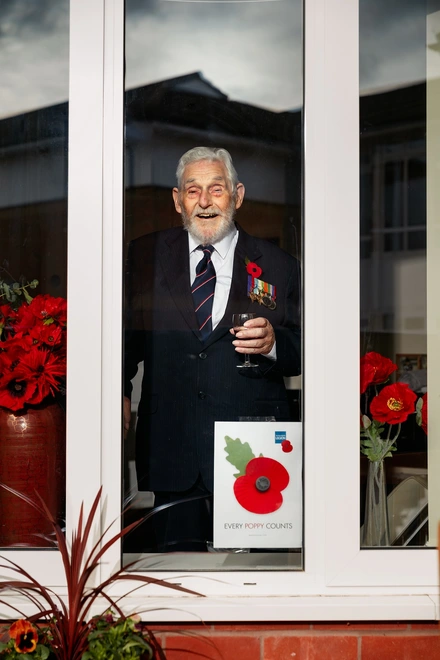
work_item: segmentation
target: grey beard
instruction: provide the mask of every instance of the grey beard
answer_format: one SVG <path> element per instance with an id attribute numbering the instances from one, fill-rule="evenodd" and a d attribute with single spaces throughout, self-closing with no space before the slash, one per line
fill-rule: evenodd
<path id="1" fill-rule="evenodd" d="M 233 229 L 235 225 L 233 220 L 235 208 L 232 208 L 220 217 L 221 220 L 214 233 L 203 232 L 196 223 L 197 222 L 196 218 L 189 217 L 183 209 L 181 215 L 184 229 L 191 235 L 196 242 L 202 245 L 207 245 L 217 243 L 227 236 Z"/>

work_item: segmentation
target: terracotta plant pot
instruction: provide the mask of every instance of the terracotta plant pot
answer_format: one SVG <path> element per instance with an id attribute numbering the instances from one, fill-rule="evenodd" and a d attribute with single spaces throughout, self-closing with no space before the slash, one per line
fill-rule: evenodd
<path id="1" fill-rule="evenodd" d="M 16 414 L 0 407 L 0 481 L 37 501 L 36 491 L 41 496 L 59 523 L 65 517 L 65 410 L 51 398 L 49 401 Z M 17 546 L 48 547 L 52 545 L 49 536 L 52 531 L 51 525 L 23 500 L 0 487 L 0 547 Z"/>

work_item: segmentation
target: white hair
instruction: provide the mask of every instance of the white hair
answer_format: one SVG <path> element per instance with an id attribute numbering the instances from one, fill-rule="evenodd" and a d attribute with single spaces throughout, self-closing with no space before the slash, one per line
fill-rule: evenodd
<path id="1" fill-rule="evenodd" d="M 182 180 L 185 167 L 190 163 L 204 160 L 211 161 L 218 161 L 224 164 L 233 197 L 235 198 L 236 194 L 236 188 L 238 181 L 238 176 L 232 161 L 230 153 L 225 148 L 214 148 L 201 146 L 195 147 L 183 154 L 179 161 L 176 172 L 178 189 L 182 191 Z"/>

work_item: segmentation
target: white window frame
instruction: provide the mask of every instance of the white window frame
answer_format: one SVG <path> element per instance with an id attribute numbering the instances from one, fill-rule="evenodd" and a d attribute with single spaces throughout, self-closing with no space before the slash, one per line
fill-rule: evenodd
<path id="1" fill-rule="evenodd" d="M 305 506 L 304 571 L 208 573 L 191 574 L 153 573 L 203 593 L 209 598 L 185 597 L 151 585 L 129 598 L 129 609 L 163 608 L 147 615 L 157 621 L 232 620 L 347 620 L 438 619 L 437 552 L 433 549 L 359 549 L 359 177 L 358 0 L 305 0 L 305 43 L 304 334 Z M 121 400 L 123 156 L 123 0 L 71 0 L 69 171 L 69 259 L 68 440 L 67 522 L 70 530 L 83 499 L 88 506 L 102 483 L 105 496 L 104 518 L 119 521 L 121 506 Z M 51 572 L 50 584 L 61 584 L 56 560 L 47 568 L 47 552 L 28 552 L 26 562 L 42 575 Z M 120 547 L 113 547 L 100 570 L 104 578 L 120 563 Z"/>

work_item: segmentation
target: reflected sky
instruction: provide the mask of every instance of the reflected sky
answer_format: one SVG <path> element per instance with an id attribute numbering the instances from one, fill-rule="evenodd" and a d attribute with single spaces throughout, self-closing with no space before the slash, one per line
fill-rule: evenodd
<path id="1" fill-rule="evenodd" d="M 127 89 L 197 71 L 232 99 L 275 110 L 291 110 L 299 107 L 302 102 L 302 23 L 300 0 L 283 0 L 263 2 L 187 2 L 167 0 L 127 0 Z M 68 98 L 68 0 L 0 0 L 0 116 L 7 116 L 64 101 Z M 405 85 L 423 80 L 425 76 L 425 3 L 419 0 L 360 0 L 361 34 L 361 87 L 364 93 Z"/>
<path id="2" fill-rule="evenodd" d="M 35 2 L 28 0 L 0 0 L 0 116 L 4 117 L 65 101 L 68 96 L 68 42 L 69 22 L 68 18 L 69 4 L 68 0 L 39 0 Z"/>
<path id="3" fill-rule="evenodd" d="M 141 0 L 127 0 L 126 56 L 127 60 L 127 88 L 137 87 L 148 81 L 156 81 L 197 71 L 232 99 L 275 110 L 287 110 L 297 108 L 302 104 L 302 10 L 300 0 L 281 0 L 277 2 L 233 3 L 167 2 L 155 0 L 146 3 Z"/>

